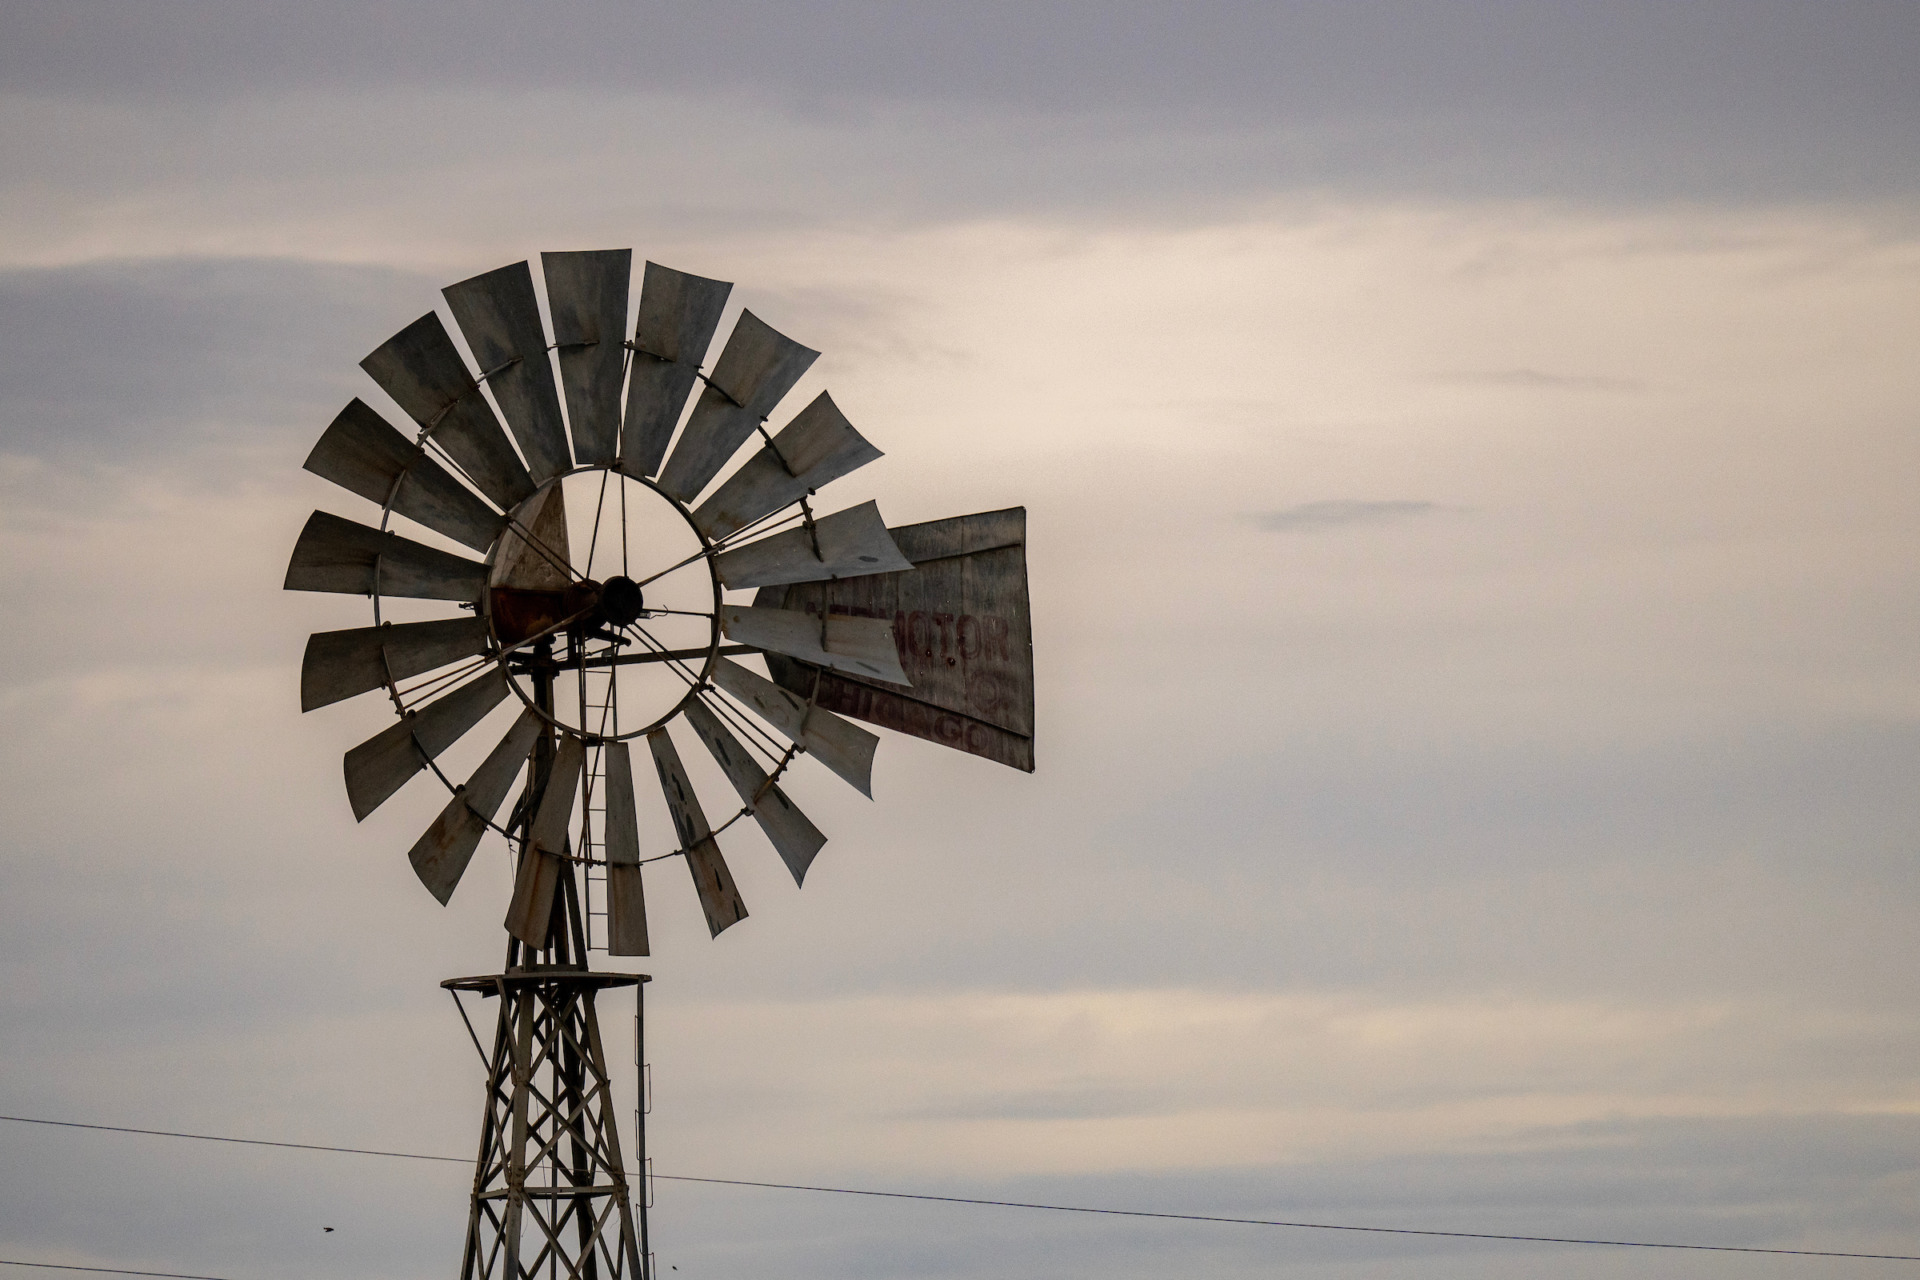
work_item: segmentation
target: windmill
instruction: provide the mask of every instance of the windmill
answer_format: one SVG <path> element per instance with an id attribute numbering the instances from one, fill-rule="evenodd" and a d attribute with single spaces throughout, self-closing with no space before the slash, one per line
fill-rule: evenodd
<path id="1" fill-rule="evenodd" d="M 1023 508 L 888 528 L 872 501 L 817 515 L 816 492 L 881 456 L 823 392 L 774 429 L 768 420 L 818 355 L 742 310 L 710 371 L 702 367 L 732 285 L 646 263 L 633 329 L 628 330 L 631 250 L 542 254 L 547 320 L 527 261 L 504 266 L 442 291 L 467 355 L 434 311 L 418 319 L 360 363 L 412 423 L 409 433 L 357 398 L 332 421 L 304 466 L 379 507 L 377 525 L 315 511 L 296 542 L 285 587 L 370 597 L 373 625 L 312 635 L 301 668 L 302 711 L 383 690 L 398 719 L 344 755 L 345 789 L 358 820 L 429 772 L 451 795 L 407 855 L 422 884 L 446 904 L 489 831 L 505 836 L 514 871 L 503 970 L 441 985 L 498 1002 L 491 1050 L 467 1024 L 489 1073 L 462 1270 L 463 1280 L 514 1280 L 537 1273 L 591 1280 L 651 1280 L 644 1201 L 633 1204 L 596 1008 L 598 992 L 643 986 L 646 975 L 591 970 L 588 955 L 648 956 L 648 872 L 683 860 L 712 938 L 748 916 L 720 843 L 750 818 L 799 884 L 827 839 L 786 793 L 803 755 L 870 797 L 876 737 L 859 720 L 1032 771 L 1033 688 Z M 711 812 L 695 792 L 681 752 L 705 750 L 735 795 Z M 661 800 L 635 787 L 634 748 L 651 759 Z M 460 742 L 485 722 L 505 729 L 484 753 Z M 468 748 L 479 758 L 455 777 L 446 762 Z"/>

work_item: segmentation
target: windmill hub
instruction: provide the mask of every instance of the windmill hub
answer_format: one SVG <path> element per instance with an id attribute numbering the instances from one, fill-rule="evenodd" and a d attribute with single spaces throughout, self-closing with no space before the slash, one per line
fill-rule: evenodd
<path id="1" fill-rule="evenodd" d="M 639 585 L 624 575 L 610 578 L 600 588 L 600 614 L 605 621 L 616 627 L 626 627 L 638 620 L 645 611 L 643 592 Z"/>

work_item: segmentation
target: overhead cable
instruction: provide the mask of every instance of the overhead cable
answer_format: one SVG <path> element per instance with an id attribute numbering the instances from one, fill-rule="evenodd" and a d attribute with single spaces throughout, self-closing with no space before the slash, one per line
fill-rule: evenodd
<path id="1" fill-rule="evenodd" d="M 1377 1226 L 1065 1205 L 969 1197 L 653 1173 L 654 1180 L 798 1191 L 879 1198 L 1158 1220 L 1420 1237 L 1624 1248 L 1897 1261 L 1920 1261 L 1920 1255 L 1629 1240 Z M 47 1119 L 0 1115 L 0 1121 L 280 1148 L 464 1164 L 472 1163 L 469 1158 L 169 1131 Z"/>

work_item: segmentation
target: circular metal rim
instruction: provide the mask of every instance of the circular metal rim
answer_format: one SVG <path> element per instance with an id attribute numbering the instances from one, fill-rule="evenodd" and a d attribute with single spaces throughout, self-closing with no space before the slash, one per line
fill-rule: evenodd
<path id="1" fill-rule="evenodd" d="M 647 488 L 677 511 L 697 539 L 710 577 L 713 607 L 709 620 L 709 643 L 699 677 L 667 712 L 640 728 L 616 734 L 593 734 L 573 726 L 542 710 L 506 667 L 505 649 L 494 635 L 490 615 L 490 593 L 483 590 L 475 615 L 486 623 L 488 647 L 484 656 L 500 666 L 508 686 L 525 707 L 554 730 L 574 736 L 589 745 L 628 741 L 652 732 L 678 716 L 710 683 L 722 637 L 720 617 L 723 587 L 715 563 L 715 544 L 695 521 L 689 507 L 650 478 L 629 474 L 618 459 L 611 463 L 580 463 L 545 480 L 524 502 L 571 477 L 592 472 L 609 473 L 623 481 L 633 481 Z M 412 463 L 408 461 L 382 509 L 381 531 L 388 531 L 394 501 Z M 373 597 L 374 625 L 381 626 L 380 564 L 376 558 Z M 397 685 L 389 673 L 386 688 L 398 714 L 405 715 Z M 505 528 L 485 553 L 490 559 L 505 533 Z M 424 448 L 416 456 L 424 456 Z"/>

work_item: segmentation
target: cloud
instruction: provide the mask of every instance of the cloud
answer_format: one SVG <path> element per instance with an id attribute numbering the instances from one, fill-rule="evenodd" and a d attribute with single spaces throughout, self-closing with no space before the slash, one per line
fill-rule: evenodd
<path id="1" fill-rule="evenodd" d="M 1453 371 L 1434 375 L 1431 381 L 1448 385 L 1510 387 L 1544 389 L 1616 391 L 1640 391 L 1646 388 L 1645 382 L 1637 379 L 1603 376 L 1554 373 L 1528 368 Z"/>
<path id="2" fill-rule="evenodd" d="M 177 461 L 181 448 L 221 441 L 254 445 L 283 429 L 315 438 L 346 400 L 372 386 L 356 367 L 361 356 L 436 300 L 424 281 L 397 270 L 282 260 L 178 258 L 0 270 L 0 450 L 13 454 Z"/>
<path id="3" fill-rule="evenodd" d="M 1441 511 L 1447 509 L 1431 501 L 1334 499 L 1316 501 L 1252 515 L 1250 519 L 1258 528 L 1270 532 L 1306 531 L 1353 525 L 1385 523 Z"/>

